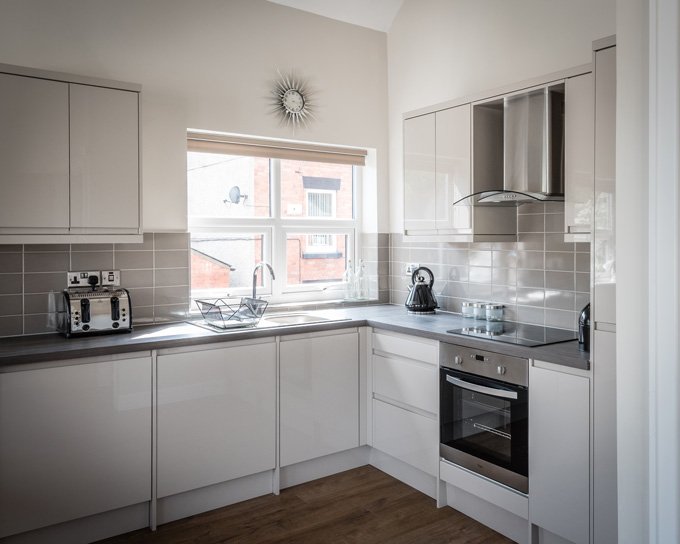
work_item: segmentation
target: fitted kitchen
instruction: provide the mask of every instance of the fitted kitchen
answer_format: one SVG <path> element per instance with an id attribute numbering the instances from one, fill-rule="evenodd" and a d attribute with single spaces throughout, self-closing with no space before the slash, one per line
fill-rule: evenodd
<path id="1" fill-rule="evenodd" d="M 631 461 L 621 427 L 617 320 L 621 324 L 620 241 L 619 123 L 622 79 L 619 43 L 631 38 L 629 13 L 614 1 L 533 3 L 396 2 L 384 26 L 348 18 L 351 11 L 316 14 L 293 2 L 253 1 L 187 2 L 0 1 L 0 119 L 0 188 L 0 543 L 92 542 L 181 520 L 369 465 L 429 497 L 432 509 L 453 509 L 519 544 L 641 542 L 628 528 L 634 503 L 620 500 Z"/>

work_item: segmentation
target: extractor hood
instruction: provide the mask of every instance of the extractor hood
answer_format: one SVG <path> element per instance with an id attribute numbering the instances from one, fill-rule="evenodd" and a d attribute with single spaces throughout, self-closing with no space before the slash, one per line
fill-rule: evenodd
<path id="1" fill-rule="evenodd" d="M 473 194 L 452 203 L 475 206 L 517 206 L 527 203 L 554 201 L 564 201 L 564 85 L 560 83 L 476 105 L 473 112 L 474 122 L 473 171 Z"/>

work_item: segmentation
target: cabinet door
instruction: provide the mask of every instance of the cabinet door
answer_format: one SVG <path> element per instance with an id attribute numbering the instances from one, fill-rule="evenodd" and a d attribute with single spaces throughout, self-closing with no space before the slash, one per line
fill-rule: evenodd
<path id="1" fill-rule="evenodd" d="M 590 242 L 594 189 L 593 183 L 594 177 L 594 79 L 591 73 L 567 79 L 565 85 L 565 242 Z"/>
<path id="2" fill-rule="evenodd" d="M 437 229 L 453 229 L 467 234 L 471 228 L 472 211 L 469 202 L 453 206 L 453 203 L 471 194 L 471 174 L 470 170 L 471 156 L 471 104 L 467 104 L 436 112 L 436 188 L 435 192 L 436 220 Z"/>
<path id="3" fill-rule="evenodd" d="M 590 532 L 590 407 L 590 386 L 588 378 L 531 366 L 529 380 L 529 454 L 529 510 L 531 522 L 576 544 L 588 544 Z"/>
<path id="4" fill-rule="evenodd" d="M 2 193 L 0 200 L 0 232 L 11 234 L 18 228 L 20 232 L 41 233 L 67 233 L 69 225 L 69 135 L 68 84 L 29 77 L 0 74 L 0 189 Z"/>
<path id="5" fill-rule="evenodd" d="M 594 542 L 598 544 L 612 544 L 617 542 L 618 519 L 617 508 L 617 425 L 616 402 L 616 333 L 595 330 L 592 337 L 593 393 L 593 513 Z"/>
<path id="6" fill-rule="evenodd" d="M 436 229 L 435 212 L 436 191 L 435 186 L 435 113 L 404 120 L 404 225 L 405 231 L 413 231 L 432 230 Z"/>
<path id="7" fill-rule="evenodd" d="M 438 476 L 439 464 L 439 428 L 436 419 L 429 418 L 375 399 L 373 399 L 373 447 L 433 476 Z"/>
<path id="8" fill-rule="evenodd" d="M 157 426 L 158 430 L 158 466 L 157 489 L 159 498 L 275 468 L 276 346 L 274 340 L 263 343 L 163 355 L 159 355 L 157 376 L 158 392 Z"/>
<path id="9" fill-rule="evenodd" d="M 282 338 L 280 345 L 280 466 L 286 466 L 359 446 L 359 334 L 355 331 L 348 333 L 292 338 Z"/>
<path id="10" fill-rule="evenodd" d="M 15 372 L 0 375 L 0 537 L 46 526 L 151 500 L 151 358 L 146 357 Z"/>
<path id="11" fill-rule="evenodd" d="M 70 84 L 71 130 L 70 143 L 71 177 L 70 197 L 72 233 L 88 232 L 137 233 L 140 225 L 139 203 L 139 93 L 135 92 L 83 85 Z"/>
<path id="12" fill-rule="evenodd" d="M 615 210 L 616 188 L 615 172 L 616 168 L 616 47 L 596 52 L 595 58 L 595 198 L 593 259 L 594 263 L 593 292 L 593 319 L 595 323 L 601 322 L 616 323 L 616 271 L 615 250 L 616 208 Z"/>

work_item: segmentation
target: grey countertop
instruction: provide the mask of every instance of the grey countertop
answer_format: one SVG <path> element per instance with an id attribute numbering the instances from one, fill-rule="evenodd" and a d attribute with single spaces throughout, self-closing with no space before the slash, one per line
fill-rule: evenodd
<path id="1" fill-rule="evenodd" d="M 104 355 L 198 345 L 272 336 L 277 336 L 344 328 L 367 326 L 500 353 L 539 360 L 584 370 L 589 370 L 589 353 L 579 352 L 577 340 L 544 346 L 528 347 L 451 334 L 446 331 L 463 327 L 464 321 L 460 314 L 438 313 L 434 315 L 409 315 L 402 305 L 380 305 L 353 308 L 315 311 L 311 313 L 339 321 L 324 322 L 302 325 L 276 326 L 263 322 L 257 328 L 235 329 L 225 332 L 216 333 L 189 323 L 141 326 L 129 333 L 125 333 L 67 339 L 59 334 L 15 337 L 0 340 L 0 369 L 8 370 L 8 366 Z"/>

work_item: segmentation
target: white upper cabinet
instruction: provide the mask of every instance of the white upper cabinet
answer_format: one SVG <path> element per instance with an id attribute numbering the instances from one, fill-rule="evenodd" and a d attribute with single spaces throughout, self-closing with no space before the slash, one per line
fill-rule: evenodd
<path id="1" fill-rule="evenodd" d="M 471 228 L 472 212 L 470 205 L 465 203 L 453 207 L 453 203 L 471 194 L 471 174 L 470 170 L 471 152 L 471 104 L 465 104 L 460 106 L 436 112 L 436 185 L 435 189 L 436 225 L 437 230 L 445 230 L 452 229 L 456 232 Z"/>
<path id="2" fill-rule="evenodd" d="M 5 74 L 0 74 L 0 189 L 2 193 L 0 200 L 0 233 L 30 232 L 35 233 L 56 232 L 67 233 L 69 228 L 69 92 L 67 83 Z"/>
<path id="3" fill-rule="evenodd" d="M 407 234 L 417 231 L 432 231 L 436 230 L 435 211 L 436 175 L 435 163 L 435 113 L 404 120 L 404 227 Z"/>
<path id="4" fill-rule="evenodd" d="M 139 210 L 139 93 L 114 89 L 75 84 L 70 84 L 70 114 L 71 118 L 70 153 L 71 183 L 70 187 L 71 221 L 72 232 L 77 229 L 87 233 L 95 233 L 102 229 L 108 232 L 137 233 L 140 225 Z"/>
<path id="5" fill-rule="evenodd" d="M 594 322 L 616 323 L 616 273 L 615 252 L 616 240 L 615 236 L 616 220 L 615 201 L 616 197 L 616 47 L 595 52 L 595 176 L 594 245 L 592 249 L 594 265 L 593 290 L 593 318 Z"/>
<path id="6" fill-rule="evenodd" d="M 565 242 L 590 242 L 591 225 L 592 221 L 594 189 L 593 183 L 594 177 L 594 79 L 592 73 L 566 79 L 565 85 Z"/>
<path id="7" fill-rule="evenodd" d="M 425 115 L 404 120 L 404 138 L 405 234 L 469 234 L 471 225 L 471 209 L 467 203 L 454 207 L 452 203 L 471 194 L 470 162 L 471 142 L 471 104 L 466 104 Z"/>
<path id="8" fill-rule="evenodd" d="M 111 241 L 141 242 L 141 206 L 139 116 L 140 87 L 136 85 L 6 65 L 0 65 L 0 190 L 3 196 L 0 206 L 0 242 L 5 243 L 55 243 Z"/>

